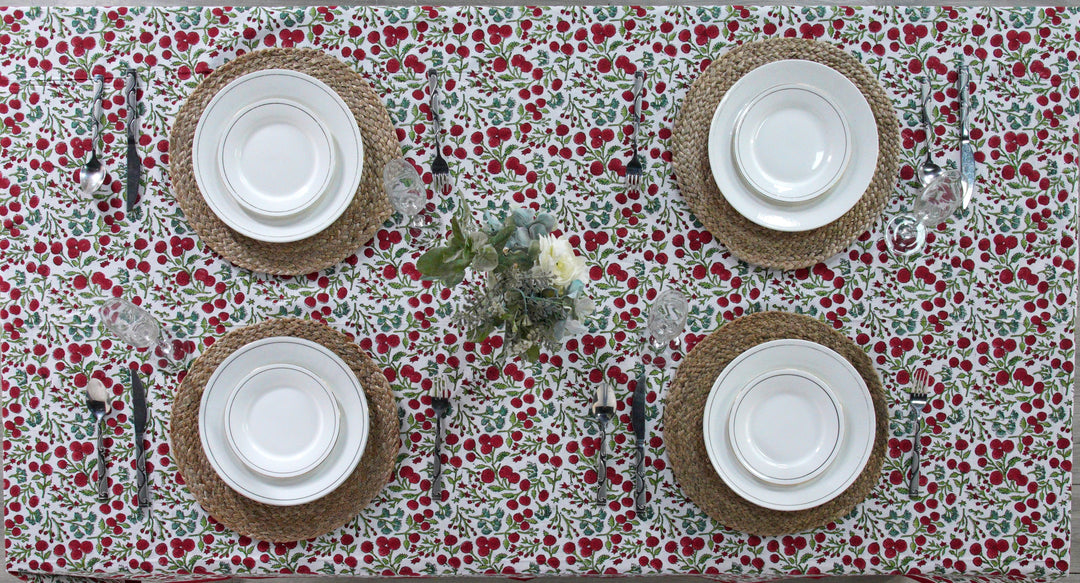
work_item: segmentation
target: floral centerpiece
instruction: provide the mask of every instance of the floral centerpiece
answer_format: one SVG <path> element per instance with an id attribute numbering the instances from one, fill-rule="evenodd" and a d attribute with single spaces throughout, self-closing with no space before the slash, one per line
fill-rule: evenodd
<path id="1" fill-rule="evenodd" d="M 593 312 L 593 302 L 584 295 L 586 270 L 584 258 L 577 256 L 566 236 L 552 236 L 556 220 L 550 215 L 517 208 L 501 221 L 485 211 L 483 225 L 477 225 L 466 208 L 451 219 L 451 232 L 445 243 L 424 253 L 417 262 L 417 268 L 425 279 L 438 281 L 450 288 L 463 282 L 468 268 L 487 273 L 486 286 L 455 313 L 453 320 L 471 342 L 481 342 L 494 332 L 502 333 L 504 341 L 504 356 L 521 356 L 532 363 L 537 360 L 542 350 L 557 351 L 565 334 L 581 329 L 579 321 Z"/>

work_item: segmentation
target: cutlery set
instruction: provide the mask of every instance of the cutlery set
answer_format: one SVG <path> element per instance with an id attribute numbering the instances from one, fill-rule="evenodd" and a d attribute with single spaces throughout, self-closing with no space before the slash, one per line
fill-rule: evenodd
<path id="1" fill-rule="evenodd" d="M 932 161 L 932 142 L 935 134 L 930 111 L 930 92 L 928 80 L 924 80 L 921 98 L 921 116 L 927 132 L 927 149 L 925 161 L 917 168 L 917 175 L 924 189 L 931 190 L 936 179 L 945 178 L 958 182 L 960 201 L 949 200 L 948 204 L 933 204 L 939 201 L 924 194 L 916 201 L 916 207 L 925 209 L 919 214 L 932 215 L 935 210 L 940 213 L 925 222 L 931 224 L 936 220 L 943 220 L 958 208 L 966 210 L 970 207 L 975 191 L 975 168 L 974 153 L 970 135 L 971 95 L 969 90 L 970 74 L 968 63 L 961 61 L 959 65 L 958 77 L 960 158 L 958 171 L 947 171 Z M 920 495 L 920 459 L 921 411 L 927 404 L 931 380 L 927 371 L 920 368 L 914 372 L 908 400 L 915 429 L 912 441 L 912 452 L 909 462 L 910 471 L 909 494 L 914 499 Z M 919 228 L 926 228 L 920 223 Z"/>
<path id="2" fill-rule="evenodd" d="M 639 514 L 646 511 L 646 477 L 645 450 L 647 439 L 647 419 L 646 402 L 648 393 L 647 370 L 644 357 L 647 350 L 652 351 L 652 361 L 661 356 L 671 341 L 677 339 L 685 327 L 688 305 L 685 297 L 677 291 L 669 290 L 658 295 L 649 310 L 643 341 L 641 368 L 635 382 L 631 405 L 631 420 L 634 436 L 634 473 L 633 477 L 635 508 Z M 592 415 L 600 430 L 600 443 L 597 460 L 597 470 L 598 480 L 596 504 L 603 505 L 607 499 L 607 425 L 615 416 L 616 397 L 610 381 L 606 380 L 597 387 L 590 407 Z"/>
<path id="3" fill-rule="evenodd" d="M 144 442 L 148 413 L 145 387 L 135 370 L 131 369 L 129 373 L 129 380 L 132 393 L 132 400 L 131 404 L 135 435 L 136 472 L 137 488 L 137 502 L 140 514 L 146 516 L 150 508 L 148 476 L 146 466 L 146 454 Z M 98 502 L 107 502 L 109 498 L 107 466 L 103 438 L 106 419 L 112 411 L 109 394 L 101 380 L 93 378 L 88 381 L 86 388 L 86 405 L 94 419 L 96 438 L 95 450 L 97 462 L 98 477 L 95 486 Z"/>
<path id="4" fill-rule="evenodd" d="M 126 209 L 129 213 L 133 210 L 138 199 L 141 176 L 142 161 L 138 153 L 138 92 L 139 78 L 136 69 L 128 67 L 125 72 L 124 96 L 127 113 L 125 133 L 126 137 L 126 187 L 125 191 Z M 89 157 L 80 172 L 79 191 L 85 195 L 92 195 L 101 188 L 108 174 L 101 160 L 98 149 L 101 138 L 103 110 L 102 103 L 104 84 L 104 75 L 94 75 L 94 91 L 91 107 L 91 148 Z"/>
<path id="5" fill-rule="evenodd" d="M 969 89 L 970 77 L 969 66 L 965 61 L 958 65 L 959 122 L 960 161 L 959 167 L 962 195 L 962 207 L 965 211 L 970 205 L 974 193 L 975 175 L 975 166 L 973 146 L 970 137 L 970 94 Z M 917 168 L 917 175 L 921 184 L 925 187 L 945 173 L 945 169 L 933 161 L 933 141 L 936 134 L 931 115 L 930 85 L 928 79 L 924 79 L 921 90 L 921 100 L 920 113 L 927 136 L 927 147 L 925 159 Z"/>

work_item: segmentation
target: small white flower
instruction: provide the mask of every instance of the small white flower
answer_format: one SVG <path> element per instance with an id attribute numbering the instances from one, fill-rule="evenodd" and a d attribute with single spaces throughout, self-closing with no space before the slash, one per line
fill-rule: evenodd
<path id="1" fill-rule="evenodd" d="M 576 255 L 568 240 L 563 237 L 556 238 L 550 235 L 539 237 L 539 251 L 538 264 L 543 271 L 552 275 L 555 285 L 561 290 L 565 289 L 574 280 L 583 278 L 585 273 L 585 259 Z"/>

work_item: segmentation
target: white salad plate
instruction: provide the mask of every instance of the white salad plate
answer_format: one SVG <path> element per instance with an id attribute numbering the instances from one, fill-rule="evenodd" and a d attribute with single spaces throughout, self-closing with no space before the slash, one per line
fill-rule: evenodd
<path id="1" fill-rule="evenodd" d="M 732 490 L 745 499 L 762 507 L 785 511 L 802 510 L 818 506 L 838 496 L 854 482 L 868 461 L 874 444 L 876 423 L 872 399 L 863 379 L 848 361 L 831 349 L 812 342 L 794 339 L 786 339 L 763 343 L 743 352 L 724 368 L 714 383 L 705 406 L 703 418 L 703 436 L 710 461 L 720 477 Z M 763 375 L 779 370 L 796 370 L 815 379 L 832 391 L 841 409 L 844 431 L 833 460 L 822 472 L 810 479 L 796 483 L 780 484 L 762 480 L 740 462 L 735 452 L 728 428 L 735 401 L 745 387 Z M 788 430 L 778 418 L 771 431 L 782 433 Z"/>
<path id="2" fill-rule="evenodd" d="M 791 484 L 806 481 L 826 470 L 838 452 L 845 432 L 841 405 L 827 385 L 806 372 L 796 369 L 780 369 L 765 373 L 747 383 L 736 397 L 729 416 L 728 433 L 736 457 L 751 473 L 765 481 L 781 484 Z"/>
<path id="3" fill-rule="evenodd" d="M 768 199 L 782 203 L 807 201 L 824 193 L 838 181 L 849 160 L 851 152 L 851 139 L 846 118 L 830 99 L 811 85 L 781 85 L 764 92 L 746 106 L 737 120 L 734 135 L 734 152 L 738 170 L 752 187 Z"/>
<path id="4" fill-rule="evenodd" d="M 725 199 L 741 214 L 754 223 L 773 230 L 791 232 L 811 230 L 825 225 L 839 218 L 858 202 L 873 179 L 878 157 L 878 136 L 876 122 L 869 104 L 858 88 L 839 72 L 815 62 L 800 60 L 785 60 L 769 63 L 751 71 L 736 81 L 725 94 L 714 113 L 709 134 L 709 161 L 714 180 Z M 779 201 L 763 195 L 744 178 L 735 157 L 735 129 L 748 106 L 775 88 L 793 85 L 810 89 L 828 101 L 846 120 L 850 136 L 850 155 L 840 176 L 830 188 L 814 197 L 801 201 Z"/>
<path id="5" fill-rule="evenodd" d="M 316 115 L 301 104 L 282 99 L 269 99 L 249 106 L 236 115 L 219 144 L 219 161 L 225 184 L 231 194 L 248 212 L 273 217 L 281 217 L 299 214 L 314 204 L 325 191 L 333 175 L 335 160 L 333 138 L 329 130 Z"/>
<path id="6" fill-rule="evenodd" d="M 268 476 L 283 478 L 298 476 L 313 470 L 328 457 L 339 436 L 339 410 L 333 394 L 319 377 L 309 370 L 294 365 L 272 364 L 254 370 L 233 389 L 226 404 L 226 435 L 233 451 L 250 469 Z"/>
<path id="7" fill-rule="evenodd" d="M 355 117 L 339 95 L 318 79 L 295 71 L 271 69 L 254 72 L 236 79 L 220 90 L 205 108 L 196 127 L 192 149 L 194 175 L 202 196 L 214 214 L 235 232 L 260 241 L 281 243 L 301 240 L 315 235 L 334 223 L 349 206 L 359 186 L 363 165 L 363 142 Z M 243 114 L 253 105 L 267 101 L 288 102 L 309 111 L 331 135 L 333 156 L 329 180 L 313 202 L 299 211 L 272 216 L 261 212 L 252 212 L 233 195 L 225 181 L 226 171 L 222 159 L 223 144 L 231 130 L 247 116 Z M 243 169 L 228 168 L 229 173 L 251 176 L 266 165 L 252 159 Z M 285 133 L 280 124 L 269 124 L 278 136 Z M 252 127 L 268 129 L 257 116 Z M 278 151 L 278 145 L 265 145 L 258 149 Z M 303 175 L 318 174 L 317 169 L 304 169 Z M 293 204 L 293 197 L 285 195 L 285 206 Z M 294 125 L 288 132 L 300 131 Z M 287 165 L 294 166 L 300 162 L 292 161 Z M 259 183 L 265 185 L 265 178 L 260 178 Z"/>
<path id="8" fill-rule="evenodd" d="M 199 428 L 201 444 L 211 466 L 224 482 L 243 496 L 262 503 L 279 506 L 289 506 L 307 503 L 327 495 L 343 483 L 354 471 L 364 451 L 370 430 L 369 409 L 363 389 L 355 375 L 346 363 L 332 351 L 315 342 L 293 337 L 271 337 L 250 343 L 234 351 L 215 369 L 204 390 L 200 403 Z M 298 476 L 286 478 L 269 476 L 248 467 L 229 444 L 227 433 L 230 429 L 236 434 L 240 428 L 229 426 L 228 403 L 234 392 L 253 372 L 267 366 L 291 365 L 309 371 L 324 382 L 340 410 L 338 437 L 325 459 L 311 470 Z"/>

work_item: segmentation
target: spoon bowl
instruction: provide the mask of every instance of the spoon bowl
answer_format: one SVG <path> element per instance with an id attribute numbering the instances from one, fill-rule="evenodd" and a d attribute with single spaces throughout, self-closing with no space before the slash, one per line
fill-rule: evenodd
<path id="1" fill-rule="evenodd" d="M 929 151 L 927 158 L 918 168 L 917 171 L 920 182 L 923 186 L 928 185 L 944 173 L 944 169 L 932 161 L 931 162 Z"/>
<path id="2" fill-rule="evenodd" d="M 82 194 L 87 195 L 92 194 L 100 189 L 104 182 L 106 177 L 106 172 L 95 151 L 91 153 L 90 158 L 82 169 L 80 175 L 79 189 Z"/>

